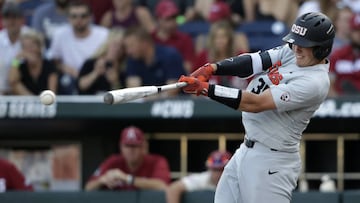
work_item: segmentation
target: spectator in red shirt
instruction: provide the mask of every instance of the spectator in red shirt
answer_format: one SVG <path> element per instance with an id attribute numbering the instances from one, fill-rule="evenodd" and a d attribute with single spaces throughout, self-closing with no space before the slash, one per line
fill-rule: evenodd
<path id="1" fill-rule="evenodd" d="M 149 189 L 154 190 L 164 190 L 170 182 L 170 172 L 167 160 L 163 156 L 147 153 L 147 143 L 142 130 L 134 126 L 130 126 L 122 130 L 120 140 L 120 146 L 121 154 L 114 155 L 105 160 L 90 178 L 85 187 L 88 190 L 104 189 L 121 190 Z"/>
<path id="2" fill-rule="evenodd" d="M 191 36 L 186 33 L 180 32 L 178 29 L 178 25 L 176 21 L 176 17 L 177 17 L 179 13 L 179 9 L 173 1 L 169 0 L 162 0 L 157 4 L 156 9 L 156 15 L 158 22 L 158 26 L 152 33 L 152 37 L 154 38 L 155 42 L 159 44 L 171 46 L 177 49 L 182 56 L 184 61 L 184 67 L 188 73 L 191 69 L 192 65 L 191 63 L 193 59 L 195 51 L 194 50 L 194 45 Z"/>
<path id="3" fill-rule="evenodd" d="M 112 28 L 120 27 L 121 28 L 126 29 L 133 26 L 142 26 L 150 32 L 154 30 L 155 24 L 153 17 L 151 13 L 148 8 L 141 6 L 137 6 L 133 4 L 132 0 L 112 0 L 113 6 L 114 8 L 108 10 L 103 16 L 100 22 L 101 25 L 105 27 Z"/>
<path id="4" fill-rule="evenodd" d="M 21 172 L 17 169 L 15 165 L 8 161 L 0 158 L 0 192 L 4 192 L 13 190 L 19 190 L 32 191 L 33 189 L 31 185 L 27 185 L 25 182 L 25 178 Z"/>
<path id="5" fill-rule="evenodd" d="M 103 16 L 106 12 L 107 11 L 113 8 L 112 1 L 113 0 L 84 0 L 84 2 L 88 4 L 90 7 L 92 11 L 94 19 L 93 20 L 95 24 L 100 24 L 100 22 Z"/>
<path id="6" fill-rule="evenodd" d="M 360 91 L 360 71 L 358 67 L 360 62 L 360 14 L 354 14 L 351 19 L 350 25 L 352 30 L 350 34 L 350 44 L 336 50 L 332 54 L 330 58 L 330 76 L 331 84 L 329 94 L 330 97 L 347 94 L 358 94 Z"/>

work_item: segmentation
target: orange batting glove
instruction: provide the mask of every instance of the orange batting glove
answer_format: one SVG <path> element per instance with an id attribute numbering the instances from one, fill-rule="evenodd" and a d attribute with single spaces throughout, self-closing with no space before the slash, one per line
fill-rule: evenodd
<path id="1" fill-rule="evenodd" d="M 206 63 L 206 64 L 202 66 L 196 70 L 192 73 L 189 75 L 198 79 L 202 82 L 208 82 L 209 78 L 213 75 L 214 71 L 214 70 L 210 63 Z"/>
<path id="2" fill-rule="evenodd" d="M 196 94 L 197 96 L 202 95 L 207 96 L 208 94 L 209 85 L 208 82 L 203 82 L 198 79 L 194 77 L 190 77 L 182 75 L 179 79 L 178 82 L 186 82 L 187 84 L 187 86 L 183 87 L 182 90 L 186 93 L 192 94 Z"/>

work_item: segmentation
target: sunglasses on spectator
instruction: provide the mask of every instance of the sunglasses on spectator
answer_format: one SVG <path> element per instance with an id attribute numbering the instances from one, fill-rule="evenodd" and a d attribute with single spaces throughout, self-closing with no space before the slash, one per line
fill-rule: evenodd
<path id="1" fill-rule="evenodd" d="M 88 17 L 90 15 L 87 13 L 84 13 L 80 14 L 71 14 L 69 15 L 71 19 L 74 19 L 79 18 L 84 19 Z"/>

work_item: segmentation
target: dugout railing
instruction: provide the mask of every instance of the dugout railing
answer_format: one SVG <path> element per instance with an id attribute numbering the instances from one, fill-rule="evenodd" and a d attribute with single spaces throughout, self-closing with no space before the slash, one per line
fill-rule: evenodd
<path id="1" fill-rule="evenodd" d="M 241 122 L 241 113 L 205 98 L 181 97 L 162 100 L 144 101 L 112 106 L 104 104 L 101 96 L 58 96 L 57 104 L 50 106 L 42 106 L 37 97 L 28 97 L 2 96 L 0 102 L 0 148 L 27 148 L 44 147 L 57 143 L 78 143 L 81 147 L 81 188 L 96 168 L 108 155 L 118 152 L 118 139 L 120 130 L 129 125 L 137 125 L 145 131 L 149 139 L 151 152 L 163 154 L 169 159 L 173 179 L 178 178 L 190 173 L 204 170 L 204 162 L 209 152 L 215 149 L 227 149 L 233 153 L 242 141 L 244 131 Z M 360 188 L 360 163 L 357 156 L 360 152 L 360 124 L 360 97 L 342 97 L 342 98 L 326 100 L 314 117 L 305 132 L 301 147 L 301 152 L 303 160 L 303 172 L 301 177 L 309 181 L 309 190 L 318 190 L 321 176 L 328 173 L 336 182 L 338 191 Z"/>

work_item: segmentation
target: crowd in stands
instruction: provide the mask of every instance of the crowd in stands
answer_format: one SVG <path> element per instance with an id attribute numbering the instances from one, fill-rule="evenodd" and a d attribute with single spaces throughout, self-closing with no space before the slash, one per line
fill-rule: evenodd
<path id="1" fill-rule="evenodd" d="M 330 72 L 332 85 L 329 96 L 356 94 L 360 91 L 360 1 L 342 0 L 167 0 L 10 0 L 0 0 L 1 13 L 0 34 L 0 95 L 37 95 L 45 89 L 49 89 L 60 95 L 93 95 L 120 88 L 147 85 L 161 85 L 176 82 L 181 75 L 188 74 L 204 64 L 255 50 L 246 31 L 242 30 L 242 26 L 261 21 L 272 22 L 273 28 L 266 32 L 280 33 L 279 29 L 290 30 L 295 17 L 311 11 L 323 12 L 332 19 L 336 28 L 336 36 L 332 52 L 329 58 L 331 63 Z M 120 145 L 122 156 L 114 156 L 105 161 L 93 175 L 85 187 L 88 191 L 103 188 L 126 188 L 165 189 L 170 182 L 170 173 L 167 161 L 160 157 L 148 154 L 146 142 L 140 129 L 132 127 L 125 129 L 121 136 Z M 178 194 L 186 190 L 194 190 L 194 175 L 173 184 L 167 192 Z M 244 89 L 249 81 L 235 77 L 214 77 L 210 81 L 218 84 L 229 85 Z M 23 183 L 24 179 L 20 174 L 16 182 L 20 182 L 18 189 L 32 189 Z M 168 96 L 181 94 L 178 89 L 164 93 Z M 215 162 L 218 155 L 221 161 L 223 154 L 216 154 L 208 157 Z M 209 165 L 208 169 L 213 172 L 220 172 L 224 166 L 215 169 Z M 142 171 L 137 167 L 144 165 L 153 169 Z M 191 23 L 195 23 L 197 31 L 192 30 Z M 13 167 L 2 160 L 0 164 Z M 157 179 L 144 179 L 140 177 L 156 177 Z M 212 180 L 211 185 L 216 185 L 216 181 Z M 199 178 L 208 177 L 210 173 Z M 8 189 L 17 187 L 9 185 Z M 162 175 L 154 173 L 161 171 Z"/>
<path id="2" fill-rule="evenodd" d="M 157 85 L 175 82 L 183 74 L 189 73 L 208 62 L 216 61 L 239 54 L 268 49 L 267 42 L 282 45 L 281 36 L 273 39 L 273 35 L 285 34 L 291 28 L 291 24 L 297 16 L 310 11 L 323 12 L 332 19 L 336 28 L 336 37 L 330 59 L 332 63 L 331 73 L 332 87 L 329 96 L 336 96 L 356 93 L 359 89 L 357 79 L 359 72 L 357 67 L 358 47 L 356 43 L 357 21 L 353 16 L 360 12 L 360 1 L 336 0 L 244 0 L 240 1 L 220 0 L 105 0 L 101 1 L 91 0 L 49 0 L 1 0 L 0 47 L 0 95 L 36 95 L 43 90 L 50 89 L 59 95 L 99 94 L 112 89 L 145 85 Z M 248 81 L 237 78 L 219 78 L 213 77 L 212 81 L 219 84 L 230 84 L 239 88 L 245 88 Z M 355 55 L 351 58 L 345 58 L 335 52 L 347 46 Z M 268 27 L 256 23 L 258 22 L 270 22 Z M 181 92 L 177 91 L 166 95 L 176 95 Z M 259 36 L 255 37 L 252 32 L 258 32 Z M 249 32 L 249 25 L 253 31 Z"/>

